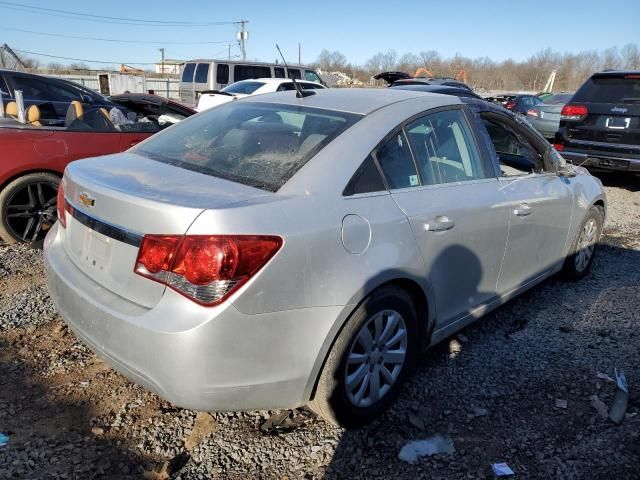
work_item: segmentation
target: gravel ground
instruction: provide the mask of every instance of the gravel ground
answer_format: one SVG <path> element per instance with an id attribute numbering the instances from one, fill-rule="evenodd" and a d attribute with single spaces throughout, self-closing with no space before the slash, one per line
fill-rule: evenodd
<path id="1" fill-rule="evenodd" d="M 143 478 L 147 479 L 272 478 L 284 479 L 349 478 L 493 478 L 491 463 L 507 462 L 518 478 L 609 479 L 637 478 L 640 465 L 640 332 L 640 196 L 638 185 L 626 185 L 615 179 L 608 181 L 609 214 L 605 234 L 591 275 L 577 283 L 565 283 L 553 277 L 425 354 L 415 374 L 393 408 L 369 427 L 347 432 L 324 423 L 304 409 L 286 412 L 207 413 L 178 409 L 133 384 L 109 368 L 77 340 L 56 315 L 43 282 L 41 253 L 22 247 L 0 246 L 0 431 L 10 436 L 9 444 L 0 448 L 0 478 L 31 479 Z M 597 377 L 598 371 L 613 376 L 614 366 L 624 370 L 631 390 L 627 416 L 621 426 L 601 417 L 589 402 L 594 393 L 607 405 L 612 405 L 615 384 Z M 453 440 L 454 454 L 423 457 L 413 465 L 398 459 L 399 450 L 408 442 L 437 434 Z M 566 401 L 566 408 L 557 408 L 556 400 Z M 281 428 L 267 428 L 267 420 Z"/>

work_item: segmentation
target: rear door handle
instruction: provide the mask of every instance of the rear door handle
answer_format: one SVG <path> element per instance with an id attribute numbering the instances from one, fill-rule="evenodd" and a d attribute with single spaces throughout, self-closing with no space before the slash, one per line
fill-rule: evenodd
<path id="1" fill-rule="evenodd" d="M 455 222 L 451 220 L 445 216 L 437 216 L 433 221 L 424 224 L 425 231 L 438 232 L 450 230 L 455 226 Z"/>
<path id="2" fill-rule="evenodd" d="M 514 214 L 518 216 L 526 216 L 530 215 L 532 209 L 528 205 L 523 203 L 514 209 Z"/>

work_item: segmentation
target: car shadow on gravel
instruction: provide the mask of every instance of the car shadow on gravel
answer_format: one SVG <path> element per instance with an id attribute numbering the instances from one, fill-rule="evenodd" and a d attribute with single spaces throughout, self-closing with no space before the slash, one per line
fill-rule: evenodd
<path id="1" fill-rule="evenodd" d="M 25 358 L 25 349 L 29 349 L 27 342 L 30 335 L 26 330 L 21 329 L 12 339 L 0 338 L 0 431 L 10 436 L 8 444 L 0 449 L 0 478 L 15 479 L 79 479 L 94 478 L 141 479 L 145 460 L 120 444 L 118 440 L 101 431 L 92 433 L 90 420 L 94 414 L 91 403 L 82 400 L 78 401 L 66 397 L 63 390 L 67 385 L 52 386 L 37 374 Z"/>
<path id="2" fill-rule="evenodd" d="M 640 464 L 640 399 L 636 393 L 640 380 L 640 332 L 640 251 L 628 248 L 623 239 L 604 236 L 591 273 L 578 282 L 565 282 L 554 276 L 512 300 L 424 354 L 411 378 L 396 402 L 381 418 L 362 428 L 344 432 L 326 474 L 326 479 L 419 478 L 494 478 L 490 465 L 506 461 L 519 478 L 637 479 L 636 467 Z M 627 419 L 619 426 L 601 417 L 590 404 L 590 397 L 595 394 L 607 405 L 611 404 L 615 391 L 615 384 L 596 378 L 599 371 L 612 376 L 614 367 L 624 369 L 631 391 Z M 411 441 L 429 439 L 435 435 L 453 439 L 455 454 L 425 456 L 412 465 L 397 458 L 402 446 Z"/>
<path id="3" fill-rule="evenodd" d="M 623 188 L 632 192 L 636 192 L 640 191 L 640 176 L 624 173 L 594 173 L 602 182 L 605 187 L 614 187 Z"/>

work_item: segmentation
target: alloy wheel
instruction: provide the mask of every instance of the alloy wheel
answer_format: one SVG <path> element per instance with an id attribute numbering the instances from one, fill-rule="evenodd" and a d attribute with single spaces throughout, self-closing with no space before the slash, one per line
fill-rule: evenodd
<path id="1" fill-rule="evenodd" d="M 383 310 L 370 317 L 356 334 L 348 352 L 344 374 L 344 381 L 347 397 L 354 406 L 361 407 L 368 407 L 378 402 L 382 397 L 388 393 L 397 380 L 401 372 L 407 356 L 408 336 L 405 321 L 401 314 L 394 310 Z"/>
<path id="2" fill-rule="evenodd" d="M 575 267 L 578 272 L 582 272 L 589 264 L 594 252 L 597 238 L 597 232 L 598 228 L 595 220 L 591 218 L 584 224 L 577 242 L 575 258 Z"/>
<path id="3" fill-rule="evenodd" d="M 34 242 L 43 239 L 47 232 L 57 220 L 57 185 L 49 182 L 34 182 L 25 185 L 14 192 L 8 200 L 3 213 L 8 230 L 15 238 L 25 242 Z"/>

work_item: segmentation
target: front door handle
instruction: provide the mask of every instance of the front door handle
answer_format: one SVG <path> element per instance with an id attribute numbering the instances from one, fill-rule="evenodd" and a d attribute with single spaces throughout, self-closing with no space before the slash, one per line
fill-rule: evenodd
<path id="1" fill-rule="evenodd" d="M 437 216 L 433 221 L 424 224 L 425 231 L 437 232 L 446 231 L 451 229 L 455 226 L 455 222 L 451 220 L 445 216 Z"/>
<path id="2" fill-rule="evenodd" d="M 522 217 L 530 215 L 531 211 L 531 207 L 525 203 L 523 203 L 514 209 L 514 214 L 518 216 L 522 216 Z"/>

